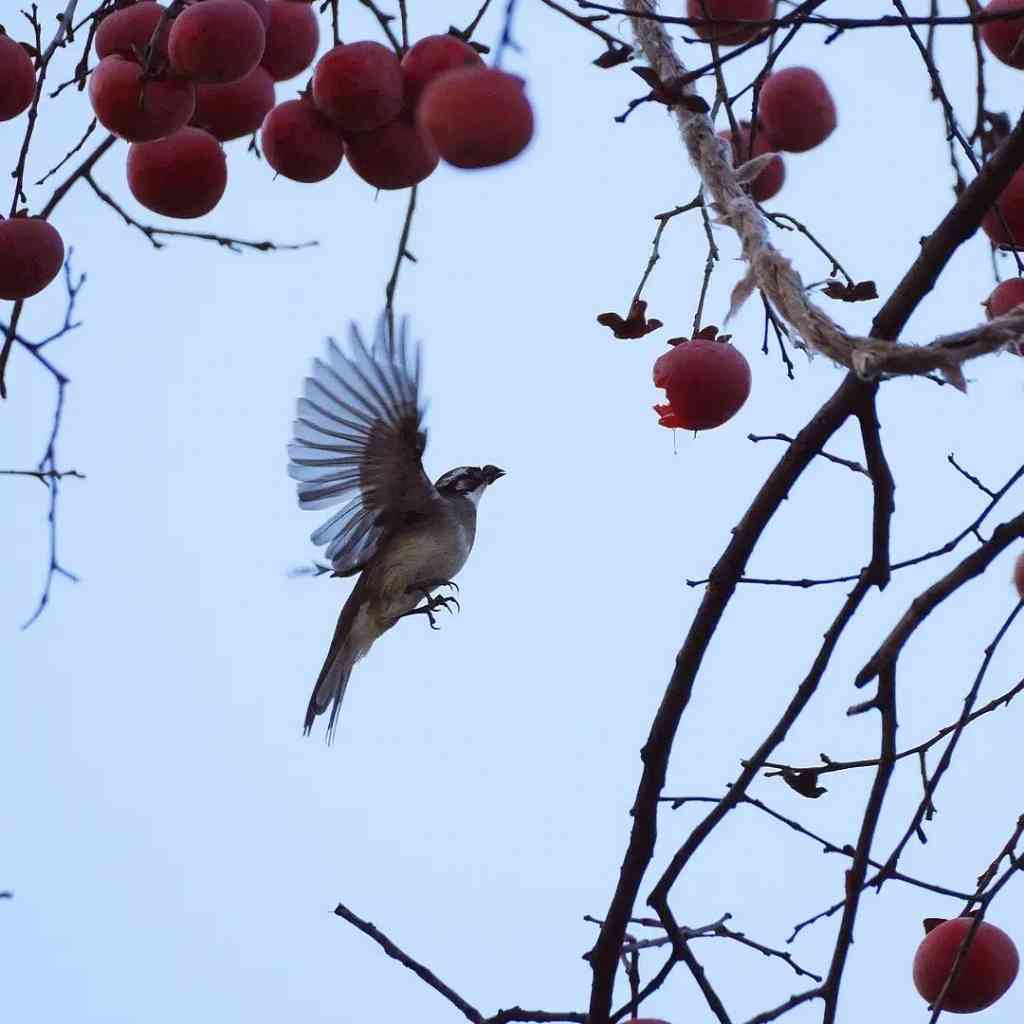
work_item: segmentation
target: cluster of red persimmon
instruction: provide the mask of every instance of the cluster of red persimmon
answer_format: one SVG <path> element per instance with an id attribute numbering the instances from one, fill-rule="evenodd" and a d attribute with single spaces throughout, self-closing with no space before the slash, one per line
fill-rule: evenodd
<path id="1" fill-rule="evenodd" d="M 785 165 L 780 152 L 803 153 L 823 143 L 837 125 L 836 105 L 824 81 L 813 69 L 791 66 L 766 76 L 758 96 L 756 130 L 746 120 L 738 123 L 739 138 L 730 130 L 718 133 L 731 146 L 735 164 L 769 153 L 777 154 L 747 187 L 753 199 L 762 202 L 778 194 L 785 180 Z M 672 339 L 673 349 L 659 357 L 653 369 L 655 386 L 666 389 L 668 402 L 654 406 L 661 426 L 701 431 L 721 425 L 738 412 L 750 394 L 751 374 L 746 358 L 709 327 L 692 339 Z M 757 24 L 773 17 L 774 0 L 687 0 L 687 17 L 697 19 L 693 27 L 698 36 L 718 45 L 731 47 L 752 41 L 763 29 Z M 731 18 L 753 24 L 729 24 Z"/>
<path id="2" fill-rule="evenodd" d="M 773 198 L 781 189 L 785 180 L 785 164 L 780 152 L 803 153 L 823 143 L 836 127 L 837 117 L 835 104 L 825 82 L 812 68 L 790 67 L 770 74 L 764 81 L 758 97 L 756 132 L 747 121 L 738 122 L 739 143 L 731 130 L 720 132 L 720 137 L 731 144 L 734 162 L 738 164 L 757 156 L 772 152 L 776 154 L 748 186 L 752 198 L 759 202 Z"/>
<path id="3" fill-rule="evenodd" d="M 357 175 L 378 189 L 403 189 L 420 183 L 434 171 L 440 159 L 459 168 L 487 168 L 511 160 L 525 148 L 533 135 L 533 114 L 519 77 L 485 66 L 476 50 L 454 34 L 428 36 L 418 41 L 399 59 L 391 49 L 371 40 L 335 46 L 318 60 L 310 89 L 299 98 L 274 108 L 263 123 L 261 135 L 265 157 L 278 172 L 299 181 L 319 181 L 336 171 L 344 155 Z"/>
<path id="4" fill-rule="evenodd" d="M 1006 933 L 985 921 L 979 924 L 962 956 L 958 956 L 961 945 L 974 925 L 973 917 L 966 916 L 950 919 L 929 919 L 925 921 L 926 935 L 916 951 L 912 968 L 913 982 L 919 993 L 932 1006 L 945 990 L 941 1009 L 954 1013 L 971 1013 L 986 1009 L 1002 997 L 1010 987 L 1018 974 L 1019 960 L 1015 945 Z M 631 1018 L 623 1024 L 670 1024 L 666 1020 L 651 1018 Z M 955 979 L 947 986 L 947 982 L 955 967 Z"/>
<path id="5" fill-rule="evenodd" d="M 732 131 L 722 131 L 719 136 L 731 143 L 734 160 L 738 163 L 771 152 L 803 153 L 818 146 L 828 138 L 837 125 L 836 107 L 826 84 L 814 70 L 803 67 L 791 67 L 767 75 L 758 94 L 756 131 L 745 121 L 740 122 L 738 141 Z M 733 47 L 752 41 L 763 30 L 759 24 L 772 19 L 776 0 L 687 0 L 687 17 L 695 20 L 693 27 L 699 37 L 725 47 Z M 748 186 L 752 197 L 761 203 L 779 193 L 785 179 L 785 167 L 782 157 L 777 155 Z M 732 19 L 751 24 L 729 24 Z"/>
<path id="6" fill-rule="evenodd" d="M 321 181 L 336 171 L 346 153 L 354 172 L 376 188 L 403 189 L 426 179 L 441 159 L 460 167 L 489 167 L 517 156 L 532 137 L 533 117 L 520 78 L 485 66 L 476 50 L 453 34 L 423 38 L 402 57 L 375 41 L 335 45 L 318 60 L 310 83 L 297 98 L 275 105 L 274 84 L 309 69 L 320 41 L 316 15 L 305 0 L 195 0 L 170 22 L 154 0 L 144 0 L 109 16 L 96 34 L 97 54 L 103 58 L 90 80 L 90 96 L 97 118 L 105 127 L 131 142 L 127 163 L 129 187 L 140 204 L 171 217 L 199 217 L 214 208 L 227 186 L 226 162 L 220 143 L 259 131 L 264 155 L 274 171 L 301 182 Z M 142 60 L 149 40 L 154 40 L 158 55 Z"/>
<path id="7" fill-rule="evenodd" d="M 200 217 L 215 208 L 227 186 L 227 164 L 222 144 L 259 131 L 264 155 L 275 172 L 304 183 L 330 177 L 345 157 L 357 175 L 378 189 L 413 187 L 432 173 L 441 159 L 460 168 L 490 167 L 511 159 L 524 149 L 533 135 L 533 115 L 521 78 L 484 65 L 476 49 L 454 34 L 422 38 L 401 57 L 377 42 L 363 41 L 337 45 L 320 57 L 308 86 L 296 98 L 275 105 L 275 85 L 310 69 L 319 45 L 318 19 L 308 0 L 192 0 L 180 10 L 149 0 L 122 2 L 98 24 L 93 43 L 99 62 L 89 77 L 89 98 L 98 122 L 131 144 L 127 158 L 127 183 L 137 201 L 155 213 L 178 218 Z M 60 270 L 64 249 L 58 233 L 44 221 L 22 216 L 0 224 L 0 298 L 24 298 L 44 288 Z M 35 89 L 35 69 L 26 48 L 0 35 L 0 119 L 15 116 L 30 107 Z"/>
<path id="8" fill-rule="evenodd" d="M 668 391 L 668 404 L 654 406 L 662 426 L 698 430 L 718 426 L 732 417 L 746 401 L 750 386 L 750 369 L 740 352 L 700 337 L 692 341 L 673 339 L 674 348 L 660 357 L 654 367 L 655 385 Z M 749 123 L 741 121 L 739 144 L 728 130 L 719 134 L 732 144 L 737 163 L 772 151 L 803 152 L 823 142 L 837 126 L 836 108 L 825 83 L 812 69 L 793 67 L 776 72 L 766 77 L 759 95 L 757 129 L 752 135 Z M 751 42 L 774 13 L 775 0 L 687 0 L 687 17 L 697 20 L 693 29 L 702 38 L 726 47 Z M 1012 67 L 1024 70 L 1024 0 L 992 0 L 982 9 L 987 16 L 1013 12 L 1016 17 L 986 21 L 981 26 L 981 38 L 994 56 Z M 999 210 L 991 209 L 982 220 L 982 229 L 996 246 L 1024 249 L 1024 167 L 1015 174 L 999 198 Z M 1024 277 L 1003 280 L 983 304 L 990 319 L 1024 304 Z M 786 170 L 779 155 L 747 187 L 758 202 L 774 196 L 782 187 Z M 1016 350 L 1024 356 L 1024 345 Z"/>

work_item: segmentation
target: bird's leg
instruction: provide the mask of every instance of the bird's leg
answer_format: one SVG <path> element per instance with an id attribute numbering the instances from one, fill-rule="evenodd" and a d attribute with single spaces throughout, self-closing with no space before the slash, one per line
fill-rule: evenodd
<path id="1" fill-rule="evenodd" d="M 432 629 L 438 629 L 433 613 L 439 608 L 443 608 L 451 612 L 450 604 L 455 604 L 456 608 L 461 609 L 458 601 L 453 597 L 445 597 L 431 592 L 435 587 L 449 585 L 449 581 L 438 581 L 414 586 L 407 588 L 407 593 L 418 593 L 424 598 L 426 603 L 402 614 L 399 618 L 414 614 L 427 614 Z"/>
<path id="2" fill-rule="evenodd" d="M 440 580 L 438 581 L 432 581 L 424 586 L 420 587 L 425 597 L 433 609 L 442 606 L 451 611 L 448 604 L 454 604 L 457 609 L 461 611 L 461 606 L 458 600 L 452 596 L 444 597 L 430 593 L 434 590 L 440 587 L 447 587 L 454 588 L 457 593 L 459 589 L 457 584 L 449 580 Z"/>
<path id="3" fill-rule="evenodd" d="M 436 624 L 434 613 L 434 606 L 427 604 L 412 609 L 398 616 L 398 618 L 406 617 L 415 614 L 427 614 L 431 629 L 440 629 Z"/>

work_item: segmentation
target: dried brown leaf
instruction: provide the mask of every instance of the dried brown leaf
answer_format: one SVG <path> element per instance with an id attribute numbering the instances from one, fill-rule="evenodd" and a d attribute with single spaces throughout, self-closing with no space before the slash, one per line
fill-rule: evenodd
<path id="1" fill-rule="evenodd" d="M 624 340 L 632 340 L 640 338 L 662 326 L 662 321 L 646 317 L 646 310 L 647 304 L 645 300 L 639 299 L 634 301 L 626 318 L 622 318 L 619 314 L 612 312 L 601 313 L 597 318 L 598 323 L 611 329 L 616 338 Z"/>
<path id="2" fill-rule="evenodd" d="M 592 62 L 596 66 L 603 69 L 607 69 L 615 67 L 627 62 L 631 59 L 633 52 L 631 47 L 609 47 L 603 54 Z"/>
<path id="3" fill-rule="evenodd" d="M 831 278 L 824 289 L 824 294 L 833 299 L 846 302 L 856 302 L 872 300 L 878 298 L 877 288 L 875 282 L 871 280 L 848 284 Z"/>

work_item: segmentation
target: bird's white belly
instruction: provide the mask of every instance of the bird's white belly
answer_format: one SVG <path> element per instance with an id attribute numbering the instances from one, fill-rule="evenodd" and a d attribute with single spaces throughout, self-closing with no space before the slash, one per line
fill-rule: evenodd
<path id="1" fill-rule="evenodd" d="M 380 620 L 393 619 L 412 609 L 423 600 L 424 593 L 414 589 L 418 584 L 433 590 L 439 582 L 450 580 L 462 569 L 469 555 L 471 545 L 463 530 L 450 531 L 448 542 L 440 546 L 415 535 L 398 539 L 374 570 L 379 586 L 374 612 Z"/>

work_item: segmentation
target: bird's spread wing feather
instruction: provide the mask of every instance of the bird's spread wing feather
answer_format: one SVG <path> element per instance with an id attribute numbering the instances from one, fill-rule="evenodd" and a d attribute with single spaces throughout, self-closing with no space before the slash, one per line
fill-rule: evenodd
<path id="1" fill-rule="evenodd" d="M 311 537 L 316 545 L 326 545 L 326 555 L 339 575 L 348 575 L 362 568 L 375 552 L 385 534 L 426 514 L 438 495 L 423 469 L 421 458 L 427 438 L 422 426 L 425 411 L 419 393 L 420 369 L 419 346 L 408 341 L 405 321 L 394 338 L 383 315 L 378 322 L 373 346 L 368 348 L 355 325 L 350 326 L 350 352 L 344 353 L 333 339 L 329 339 L 326 360 L 316 359 L 297 405 L 294 438 L 289 447 L 289 475 L 296 480 L 300 507 L 313 510 L 344 503 Z"/>

